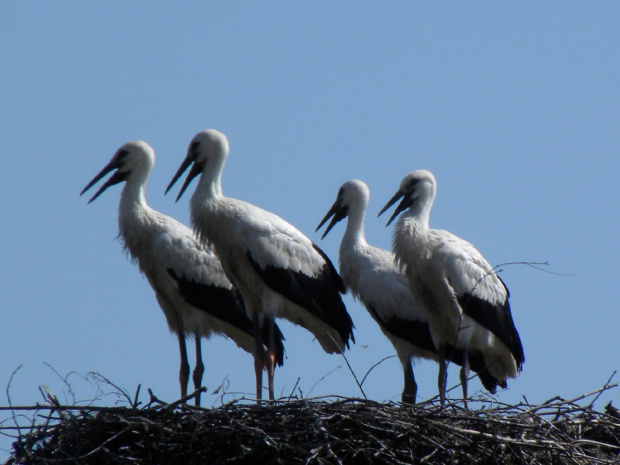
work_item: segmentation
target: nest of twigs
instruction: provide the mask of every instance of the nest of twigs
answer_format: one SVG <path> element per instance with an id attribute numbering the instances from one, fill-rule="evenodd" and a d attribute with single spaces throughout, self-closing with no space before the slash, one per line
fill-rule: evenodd
<path id="1" fill-rule="evenodd" d="M 614 386 L 606 387 L 572 400 L 555 398 L 535 407 L 525 402 L 518 405 L 504 405 L 488 399 L 476 399 L 473 409 L 465 410 L 458 401 L 441 408 L 435 400 L 412 406 L 346 398 L 289 399 L 260 405 L 239 400 L 215 408 L 203 409 L 179 403 L 165 404 L 152 395 L 149 404 L 140 408 L 85 407 L 37 406 L 39 422 L 34 422 L 27 432 L 18 436 L 7 464 L 28 463 L 198 464 L 280 463 L 285 464 L 401 464 L 420 463 L 569 464 L 620 463 L 620 412 L 610 404 L 600 413 L 591 408 L 602 391 Z"/>

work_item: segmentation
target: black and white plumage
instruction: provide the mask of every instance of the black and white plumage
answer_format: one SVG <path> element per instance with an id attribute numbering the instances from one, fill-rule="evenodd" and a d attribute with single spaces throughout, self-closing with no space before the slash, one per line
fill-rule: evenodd
<path id="1" fill-rule="evenodd" d="M 353 180 L 344 183 L 339 190 L 336 200 L 317 228 L 317 231 L 331 218 L 322 238 L 341 220 L 348 216 L 346 229 L 339 250 L 339 271 L 347 288 L 365 307 L 395 348 L 403 368 L 404 378 L 403 402 L 415 403 L 417 388 L 411 362 L 412 358 L 423 358 L 438 361 L 437 354 L 424 313 L 414 300 L 409 289 L 406 277 L 395 265 L 393 253 L 374 247 L 367 243 L 364 231 L 364 219 L 369 200 L 369 189 L 363 181 Z"/>
<path id="2" fill-rule="evenodd" d="M 111 160 L 83 190 L 81 195 L 110 172 L 116 170 L 89 201 L 93 201 L 109 187 L 124 181 L 119 208 L 119 234 L 125 250 L 146 277 L 155 292 L 156 298 L 167 320 L 170 330 L 178 335 L 181 363 L 179 375 L 182 397 L 186 397 L 189 374 L 189 366 L 185 342 L 186 336 L 194 337 L 196 346 L 196 366 L 193 373 L 194 387 L 200 389 L 204 368 L 201 351 L 201 337 L 209 338 L 212 334 L 220 334 L 231 338 L 238 346 L 251 353 L 255 353 L 254 327 L 246 315 L 241 296 L 227 278 L 217 257 L 197 239 L 192 230 L 175 220 L 149 207 L 145 198 L 146 185 L 155 160 L 155 155 L 151 146 L 144 141 L 132 141 L 121 146 Z M 282 365 L 283 355 L 282 333 L 276 328 L 275 343 L 278 363 Z M 201 403 L 199 394 L 196 398 L 196 404 Z"/>
<path id="3" fill-rule="evenodd" d="M 461 373 L 464 397 L 467 403 L 468 353 L 479 353 L 488 372 L 505 388 L 507 378 L 515 378 L 521 370 L 525 360 L 522 344 L 511 314 L 508 289 L 490 265 L 473 245 L 447 231 L 431 229 L 429 224 L 432 205 L 436 195 L 437 185 L 432 173 L 424 169 L 409 173 L 402 181 L 400 188 L 381 211 L 380 215 L 402 198 L 394 213 L 387 224 L 399 217 L 394 227 L 393 248 L 397 261 L 404 270 L 415 299 L 422 304 L 427 314 L 432 336 L 440 355 L 439 387 L 442 404 L 445 400 L 446 374 L 446 360 L 452 347 L 462 350 L 464 358 Z"/>
<path id="4" fill-rule="evenodd" d="M 355 298 L 363 304 L 393 345 L 403 366 L 404 378 L 404 387 L 401 399 L 406 403 L 415 403 L 417 392 L 417 385 L 414 376 L 411 359 L 422 358 L 439 362 L 437 350 L 433 341 L 425 311 L 413 298 L 406 276 L 396 264 L 392 252 L 369 245 L 366 240 L 364 230 L 364 219 L 370 195 L 367 185 L 358 179 L 344 182 L 339 191 L 336 200 L 317 228 L 317 231 L 331 218 L 322 238 L 342 219 L 348 218 L 345 232 L 342 239 L 339 251 L 339 270 L 345 284 Z M 493 392 L 498 382 L 485 370 L 481 358 L 475 353 L 470 354 L 472 369 L 477 372 L 486 388 Z M 450 360 L 460 365 L 463 360 L 462 351 L 450 350 Z"/>
<path id="5" fill-rule="evenodd" d="M 178 195 L 177 201 L 195 176 L 201 175 L 190 204 L 192 222 L 201 239 L 213 246 L 227 275 L 242 294 L 248 314 L 256 324 L 265 319 L 270 327 L 276 317 L 284 318 L 311 331 L 327 353 L 341 353 L 353 340 L 353 324 L 340 295 L 345 291 L 343 282 L 328 257 L 309 239 L 283 219 L 246 202 L 226 197 L 222 194 L 221 177 L 229 151 L 229 144 L 225 135 L 215 130 L 206 130 L 197 134 L 189 145 L 187 156 L 168 187 L 167 192 L 186 170 L 192 166 Z M 262 371 L 257 368 L 257 398 L 262 398 Z M 270 398 L 273 399 L 273 376 L 268 369 Z M 257 348 L 262 346 L 261 335 L 257 332 Z M 267 345 L 272 351 L 272 339 L 270 335 Z"/>

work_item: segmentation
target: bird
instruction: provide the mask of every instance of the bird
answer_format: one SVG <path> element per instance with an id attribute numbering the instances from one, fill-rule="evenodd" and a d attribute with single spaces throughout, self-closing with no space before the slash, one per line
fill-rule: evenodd
<path id="1" fill-rule="evenodd" d="M 194 338 L 196 349 L 196 364 L 193 374 L 193 382 L 196 390 L 195 405 L 200 406 L 200 390 L 204 369 L 201 347 L 201 338 L 219 334 L 232 339 L 238 346 L 256 357 L 254 327 L 247 317 L 241 296 L 228 280 L 216 255 L 199 241 L 193 230 L 174 219 L 149 207 L 145 197 L 146 184 L 155 162 L 155 153 L 152 147 L 144 141 L 136 140 L 124 144 L 118 149 L 109 162 L 81 191 L 82 195 L 109 173 L 115 171 L 87 203 L 94 202 L 108 187 L 124 182 L 119 205 L 119 238 L 124 250 L 147 279 L 166 318 L 170 330 L 178 336 L 181 362 L 179 376 L 182 400 L 186 397 L 190 370 L 186 346 L 186 337 Z M 284 353 L 283 336 L 279 328 L 275 328 L 274 342 L 277 363 L 282 366 Z"/>
<path id="2" fill-rule="evenodd" d="M 362 303 L 395 348 L 403 368 L 404 378 L 404 387 L 401 398 L 403 403 L 415 403 L 418 388 L 415 379 L 411 361 L 413 357 L 438 361 L 437 354 L 424 313 L 411 295 L 406 278 L 394 263 L 394 257 L 392 253 L 368 244 L 364 232 L 364 220 L 370 194 L 367 185 L 358 179 L 345 182 L 340 188 L 336 200 L 316 229 L 317 231 L 332 218 L 321 238 L 322 240 L 341 219 L 348 218 L 346 228 L 339 250 L 339 271 L 346 286 L 354 298 Z"/>
<path id="3" fill-rule="evenodd" d="M 509 301 L 509 290 L 490 264 L 472 244 L 447 231 L 430 229 L 430 214 L 437 190 L 436 178 L 429 170 L 418 170 L 409 173 L 404 177 L 398 190 L 379 213 L 379 217 L 401 199 L 386 227 L 398 216 L 393 233 L 392 247 L 398 265 L 406 274 L 413 296 L 425 309 L 434 342 L 440 358 L 438 383 L 441 404 L 444 405 L 447 376 L 446 361 L 452 348 L 462 350 L 463 360 L 460 373 L 465 407 L 467 407 L 467 383 L 469 372 L 468 355 L 472 352 L 480 354 L 489 373 L 498 380 L 501 387 L 506 388 L 506 378 L 516 378 L 522 369 L 525 358 L 521 340 L 514 323 Z"/>
<path id="4" fill-rule="evenodd" d="M 394 254 L 389 251 L 369 245 L 366 240 L 364 229 L 365 214 L 369 203 L 370 192 L 366 184 L 359 180 L 350 180 L 341 185 L 336 200 L 316 229 L 316 232 L 331 218 L 321 238 L 325 237 L 338 222 L 347 217 L 347 225 L 339 250 L 339 271 L 346 286 L 354 298 L 361 302 L 395 348 L 403 368 L 404 378 L 404 387 L 401 397 L 402 403 L 415 404 L 418 389 L 411 361 L 419 358 L 439 362 L 439 356 L 432 338 L 426 315 L 421 305 L 416 302 L 410 290 L 407 278 L 401 269 L 396 265 Z M 472 369 L 478 373 L 484 385 L 489 391 L 494 392 L 498 382 L 484 369 L 483 360 L 474 352 L 470 356 Z M 450 350 L 451 361 L 461 365 L 463 358 L 459 351 Z"/>
<path id="5" fill-rule="evenodd" d="M 320 248 L 293 226 L 278 216 L 247 202 L 227 197 L 222 192 L 221 177 L 230 149 L 227 137 L 217 130 L 208 129 L 198 133 L 189 144 L 187 155 L 167 188 L 166 194 L 187 169 L 192 166 L 176 199 L 178 201 L 194 178 L 201 175 L 190 201 L 190 215 L 192 223 L 199 237 L 214 248 L 228 277 L 241 293 L 248 313 L 255 326 L 264 321 L 270 329 L 276 317 L 283 318 L 312 332 L 326 353 L 342 353 L 354 339 L 353 331 L 354 325 L 341 296 L 345 291 L 344 283 L 329 258 Z M 262 367 L 256 366 L 257 401 L 262 400 Z M 273 371 L 267 366 L 269 398 L 273 399 Z M 270 332 L 267 341 L 267 361 L 273 350 L 273 333 Z M 255 332 L 257 352 L 263 347 L 262 333 Z"/>

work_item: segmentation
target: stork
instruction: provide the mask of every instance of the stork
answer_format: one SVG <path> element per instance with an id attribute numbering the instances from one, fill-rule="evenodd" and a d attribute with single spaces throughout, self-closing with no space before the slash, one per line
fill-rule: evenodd
<path id="1" fill-rule="evenodd" d="M 211 129 L 198 133 L 189 144 L 188 154 L 167 188 L 166 193 L 191 165 L 190 171 L 177 197 L 178 201 L 193 179 L 201 175 L 190 203 L 192 224 L 202 240 L 213 246 L 228 277 L 239 290 L 244 300 L 248 314 L 256 327 L 264 320 L 270 330 L 277 316 L 310 330 L 327 353 L 342 353 L 354 339 L 352 321 L 341 298 L 345 287 L 333 264 L 321 249 L 294 227 L 279 217 L 249 203 L 223 196 L 221 184 L 222 172 L 229 153 L 229 144 L 225 135 L 218 131 Z M 257 400 L 262 398 L 262 366 L 256 365 Z M 273 332 L 269 331 L 267 342 L 267 361 L 273 356 Z M 270 364 L 267 368 L 269 391 L 269 398 L 273 399 L 273 372 Z M 262 332 L 255 332 L 257 353 L 263 350 Z"/>
<path id="2" fill-rule="evenodd" d="M 166 318 L 169 327 L 178 337 L 181 361 L 179 376 L 182 398 L 186 397 L 190 370 L 186 347 L 186 336 L 194 337 L 196 349 L 196 365 L 192 375 L 196 391 L 200 388 L 204 371 L 201 349 L 201 337 L 209 338 L 212 334 L 220 334 L 230 338 L 240 347 L 255 356 L 262 356 L 256 353 L 254 327 L 246 315 L 241 297 L 227 278 L 217 257 L 197 239 L 192 230 L 172 218 L 150 208 L 145 199 L 146 184 L 155 161 L 154 149 L 144 141 L 132 141 L 121 146 L 109 162 L 82 191 L 81 196 L 110 172 L 116 170 L 87 203 L 92 202 L 109 187 L 124 181 L 119 208 L 119 236 L 124 249 L 146 277 Z M 276 361 L 281 365 L 283 361 L 283 337 L 279 329 L 275 328 Z M 195 398 L 196 405 L 200 405 L 200 393 Z"/>
<path id="3" fill-rule="evenodd" d="M 438 383 L 442 405 L 444 404 L 447 375 L 446 362 L 452 347 L 462 350 L 463 360 L 460 374 L 465 404 L 467 408 L 467 385 L 469 366 L 468 353 L 479 353 L 483 359 L 485 367 L 502 387 L 506 387 L 506 379 L 517 377 L 525 360 L 522 344 L 511 314 L 508 289 L 493 268 L 473 245 L 447 231 L 431 229 L 429 225 L 430 215 L 437 188 L 436 179 L 430 171 L 418 170 L 407 174 L 402 181 L 399 189 L 380 212 L 379 216 L 402 198 L 387 224 L 399 217 L 394 227 L 393 248 L 397 262 L 406 274 L 414 298 L 422 304 L 427 316 L 433 340 L 438 349 L 440 364 Z"/>
<path id="4" fill-rule="evenodd" d="M 353 296 L 362 303 L 396 350 L 404 371 L 404 387 L 401 398 L 403 403 L 416 403 L 417 387 L 412 366 L 411 360 L 421 358 L 438 362 L 439 358 L 430 330 L 425 312 L 412 296 L 406 277 L 395 263 L 394 256 L 391 252 L 369 245 L 366 240 L 364 230 L 364 220 L 370 194 L 367 185 L 358 179 L 344 182 L 339 191 L 336 200 L 315 231 L 318 231 L 331 217 L 331 222 L 327 226 L 321 239 L 325 237 L 336 224 L 344 218 L 348 218 L 345 232 L 341 242 L 339 253 L 339 270 L 346 286 Z M 485 369 L 481 359 L 477 353 L 470 354 L 472 369 L 477 372 L 486 388 L 493 393 L 498 383 Z M 459 352 L 452 349 L 450 353 L 451 361 L 461 364 L 463 359 Z"/>

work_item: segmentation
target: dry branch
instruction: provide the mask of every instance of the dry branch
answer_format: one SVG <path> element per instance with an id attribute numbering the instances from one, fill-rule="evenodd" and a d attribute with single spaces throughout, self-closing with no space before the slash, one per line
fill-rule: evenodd
<path id="1" fill-rule="evenodd" d="M 213 463 L 224 464 L 256 463 L 307 464 L 407 464 L 411 463 L 552 464 L 611 464 L 620 462 L 620 414 L 610 403 L 603 412 L 593 411 L 591 399 L 616 385 L 607 386 L 573 400 L 552 399 L 541 405 L 532 406 L 526 402 L 513 406 L 482 399 L 476 399 L 478 410 L 463 410 L 456 401 L 442 409 L 435 400 L 412 406 L 379 403 L 368 400 L 343 398 L 290 399 L 261 406 L 236 401 L 211 409 L 202 409 L 177 403 L 165 404 L 151 394 L 151 402 L 138 410 L 135 398 L 131 408 L 37 406 L 40 423 L 34 422 L 27 432 L 19 435 L 13 446 L 13 453 L 7 464 L 97 463 L 140 464 L 150 463 L 171 464 Z M 12 407 L 13 414 L 18 414 L 22 407 Z"/>

